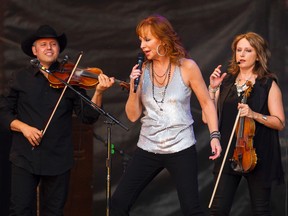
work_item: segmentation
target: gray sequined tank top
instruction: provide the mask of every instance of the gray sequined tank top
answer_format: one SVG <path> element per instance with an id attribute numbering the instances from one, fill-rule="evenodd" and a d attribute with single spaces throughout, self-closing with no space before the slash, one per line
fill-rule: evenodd
<path id="1" fill-rule="evenodd" d="M 141 119 L 142 125 L 137 146 L 147 151 L 155 153 L 164 154 L 179 152 L 195 144 L 196 141 L 193 129 L 193 120 L 190 106 L 191 90 L 183 81 L 181 74 L 180 67 L 176 66 L 165 94 L 164 103 L 159 103 L 157 104 L 153 98 L 152 88 L 152 84 L 149 73 L 150 68 L 150 64 L 147 64 L 144 70 L 141 96 L 143 107 L 143 111 L 144 115 Z M 165 87 L 160 87 L 154 86 L 154 95 L 157 101 L 161 101 L 162 100 Z"/>

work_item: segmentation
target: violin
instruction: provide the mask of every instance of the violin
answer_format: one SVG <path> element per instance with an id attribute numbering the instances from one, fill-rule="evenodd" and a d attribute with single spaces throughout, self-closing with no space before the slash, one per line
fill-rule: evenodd
<path id="1" fill-rule="evenodd" d="M 77 67 L 69 82 L 70 85 L 78 86 L 85 89 L 93 89 L 99 83 L 98 79 L 98 75 L 103 73 L 102 69 L 96 68 L 81 68 Z M 62 88 L 66 86 L 60 81 L 62 80 L 66 82 L 70 76 L 75 64 L 67 62 L 65 63 L 60 65 L 60 67 L 48 74 L 48 81 L 50 82 L 50 86 L 54 88 Z M 115 83 L 119 84 L 122 89 L 127 89 L 129 92 L 130 86 L 130 84 L 120 80 L 116 79 L 115 78 Z"/>
<path id="2" fill-rule="evenodd" d="M 98 68 L 92 68 L 84 69 L 78 68 L 78 64 L 83 54 L 81 51 L 75 64 L 68 63 L 68 57 L 65 58 L 60 65 L 61 67 L 57 67 L 57 70 L 49 70 L 43 66 L 37 58 L 30 60 L 30 62 L 34 67 L 39 69 L 47 73 L 48 73 L 48 79 L 50 83 L 51 87 L 58 88 L 64 87 L 63 88 L 62 92 L 53 110 L 45 127 L 42 131 L 42 137 L 46 132 L 47 128 L 48 128 L 55 113 L 67 88 L 69 88 L 79 95 L 84 101 L 95 109 L 102 113 L 100 114 L 108 115 L 104 111 L 89 99 L 73 88 L 72 85 L 76 85 L 85 88 L 89 89 L 90 88 L 94 88 L 99 82 L 97 78 L 99 74 L 104 73 Z M 122 81 L 115 79 L 115 82 L 124 88 L 124 87 L 129 90 L 130 85 Z M 113 117 L 110 115 L 108 116 L 111 118 Z M 128 129 L 122 125 L 126 130 Z M 56 66 L 56 64 L 50 67 Z M 76 76 L 75 71 L 77 71 Z M 32 150 L 35 148 L 33 146 Z M 58 62 L 57 65 L 58 66 Z"/>
<path id="3" fill-rule="evenodd" d="M 255 134 L 255 121 L 251 118 L 245 116 L 239 118 L 236 128 L 236 132 L 237 136 L 236 144 L 231 162 L 231 167 L 234 171 L 243 173 L 247 173 L 253 170 L 255 167 L 257 163 L 257 156 L 255 148 L 253 146 L 253 138 Z M 246 103 L 251 91 L 252 91 L 252 83 L 251 81 L 247 81 L 246 86 L 247 84 L 247 88 L 243 94 L 242 104 L 243 103 L 247 104 Z"/>

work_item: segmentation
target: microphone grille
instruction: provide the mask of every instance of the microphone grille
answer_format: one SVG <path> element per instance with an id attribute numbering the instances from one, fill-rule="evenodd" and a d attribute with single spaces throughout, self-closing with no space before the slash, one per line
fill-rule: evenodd
<path id="1" fill-rule="evenodd" d="M 144 59 L 144 53 L 140 52 L 139 54 L 138 52 L 138 59 L 143 61 Z"/>
<path id="2" fill-rule="evenodd" d="M 38 66 L 40 63 L 40 61 L 36 58 L 32 59 L 31 58 L 30 62 L 33 66 L 38 67 Z"/>

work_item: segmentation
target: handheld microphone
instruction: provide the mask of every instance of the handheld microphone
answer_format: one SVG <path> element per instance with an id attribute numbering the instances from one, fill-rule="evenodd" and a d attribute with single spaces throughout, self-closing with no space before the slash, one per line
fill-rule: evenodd
<path id="1" fill-rule="evenodd" d="M 142 53 L 138 53 L 137 60 L 138 67 L 136 68 L 142 70 L 142 66 L 144 61 L 144 54 Z M 140 80 L 140 77 L 142 76 L 137 77 L 134 81 L 134 93 L 136 93 Z"/>
<path id="2" fill-rule="evenodd" d="M 239 65 L 241 62 L 239 61 L 235 62 Z"/>

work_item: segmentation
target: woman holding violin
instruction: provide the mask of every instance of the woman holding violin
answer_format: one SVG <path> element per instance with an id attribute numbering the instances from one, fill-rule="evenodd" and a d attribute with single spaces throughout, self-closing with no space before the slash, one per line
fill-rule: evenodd
<path id="1" fill-rule="evenodd" d="M 65 49 L 67 41 L 65 34 L 58 35 L 53 28 L 47 25 L 38 27 L 37 31 L 22 42 L 22 49 L 24 53 L 31 57 L 38 59 L 41 68 L 32 66 L 16 72 L 12 76 L 7 94 L 1 97 L 0 106 L 0 122 L 3 126 L 12 131 L 13 137 L 10 159 L 12 163 L 12 182 L 10 216 L 18 215 L 29 216 L 34 215 L 35 211 L 36 189 L 38 184 L 41 183 L 40 192 L 40 210 L 41 215 L 62 216 L 64 205 L 66 201 L 68 190 L 70 170 L 73 165 L 72 122 L 72 117 L 73 113 L 80 117 L 83 122 L 91 124 L 95 122 L 99 117 L 99 113 L 89 103 L 83 103 L 82 98 L 68 87 L 59 102 L 59 99 L 63 92 L 64 88 L 52 88 L 48 78 L 48 74 L 42 68 L 46 68 L 52 71 L 56 70 L 59 64 L 57 61 L 59 54 Z M 102 106 L 102 96 L 104 91 L 113 85 L 114 79 L 110 78 L 103 74 L 99 74 L 98 79 L 98 85 L 96 85 L 94 94 L 91 101 L 98 106 Z M 89 99 L 85 90 L 75 85 L 74 87 L 76 91 Z M 53 110 L 55 110 L 54 116 L 51 120 L 49 126 L 45 132 L 43 130 Z M 59 103 L 58 109 L 54 109 L 58 101 Z"/>
<path id="2" fill-rule="evenodd" d="M 259 35 L 253 32 L 247 32 L 249 33 L 237 35 L 232 43 L 232 49 L 233 55 L 228 69 L 228 73 L 222 73 L 221 69 L 221 65 L 217 66 L 210 77 L 209 93 L 211 98 L 215 103 L 219 117 L 219 129 L 221 133 L 221 141 L 224 153 L 228 147 L 227 156 L 227 160 L 222 153 L 220 160 L 215 161 L 214 173 L 219 179 L 218 186 L 211 207 L 211 215 L 216 216 L 229 215 L 235 193 L 243 176 L 247 180 L 253 214 L 262 216 L 271 215 L 270 202 L 271 189 L 272 181 L 276 180 L 279 184 L 284 180 L 281 159 L 278 131 L 282 130 L 285 126 L 285 118 L 281 91 L 277 83 L 276 75 L 268 69 L 268 62 L 270 55 L 266 41 Z M 232 141 L 231 148 L 228 148 L 230 137 Z M 224 172 L 219 172 L 222 166 Z M 234 135 L 232 129 L 235 125 Z"/>

